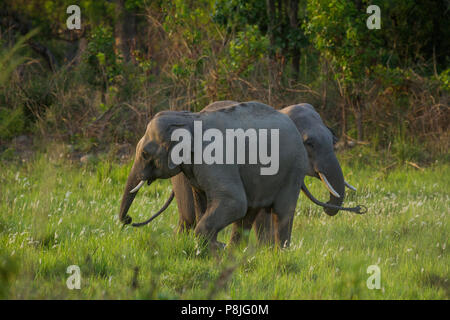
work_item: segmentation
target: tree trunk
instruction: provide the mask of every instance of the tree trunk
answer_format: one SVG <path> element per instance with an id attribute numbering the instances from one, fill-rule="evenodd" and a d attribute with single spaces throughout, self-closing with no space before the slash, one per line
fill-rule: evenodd
<path id="1" fill-rule="evenodd" d="M 125 22 L 126 20 L 124 31 L 124 36 L 127 42 L 128 58 L 130 60 L 134 63 L 136 63 L 135 56 L 133 53 L 136 49 L 136 36 L 137 32 L 136 21 L 136 16 L 135 11 L 131 12 L 127 10 L 125 12 Z"/>
<path id="2" fill-rule="evenodd" d="M 78 65 L 81 61 L 84 53 L 87 47 L 88 42 L 86 38 L 84 37 L 83 37 L 79 39 L 78 43 L 78 47 L 75 59 L 75 63 Z"/>
<path id="3" fill-rule="evenodd" d="M 115 32 L 115 41 L 116 49 L 123 58 L 125 62 L 130 61 L 131 56 L 131 48 L 133 47 L 136 30 L 135 15 L 127 10 L 126 11 L 125 4 L 125 0 L 116 0 L 115 15 L 116 15 Z"/>
<path id="4" fill-rule="evenodd" d="M 357 128 L 357 138 L 359 141 L 363 141 L 363 134 L 362 117 L 362 111 L 358 109 L 356 112 L 356 116 L 355 116 Z"/>
<path id="5" fill-rule="evenodd" d="M 266 0 L 267 13 L 268 21 L 268 32 L 270 43 L 271 48 L 270 51 L 272 57 L 274 53 L 275 41 L 274 29 L 275 25 L 275 11 L 276 13 L 275 4 L 275 0 Z"/>
<path id="6" fill-rule="evenodd" d="M 327 101 L 327 96 L 328 78 L 328 69 L 327 60 L 324 58 L 323 57 L 322 64 L 322 71 L 324 75 L 323 87 L 322 98 L 322 103 L 324 110 L 326 109 Z"/>
<path id="7" fill-rule="evenodd" d="M 363 126 L 362 121 L 363 123 L 363 107 L 361 102 L 361 98 L 359 95 L 354 99 L 356 100 L 355 103 L 355 118 L 357 129 L 357 140 L 362 141 L 363 141 L 364 137 Z"/>
<path id="8" fill-rule="evenodd" d="M 291 30 L 297 30 L 298 28 L 298 32 L 300 32 L 298 18 L 298 16 L 299 0 L 289 0 L 289 5 L 288 12 Z M 291 44 L 292 65 L 294 80 L 298 80 L 299 75 L 300 59 L 300 48 L 299 48 L 297 43 Z"/>
<path id="9" fill-rule="evenodd" d="M 347 139 L 346 134 L 347 130 L 346 115 L 346 104 L 344 96 L 343 98 L 341 108 L 341 124 L 342 132 L 341 136 L 343 140 L 343 144 L 346 149 L 347 146 Z"/>

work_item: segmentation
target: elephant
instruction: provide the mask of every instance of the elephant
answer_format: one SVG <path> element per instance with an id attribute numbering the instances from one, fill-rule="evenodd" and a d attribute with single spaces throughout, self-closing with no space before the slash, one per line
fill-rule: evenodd
<path id="1" fill-rule="evenodd" d="M 301 135 L 302 140 L 306 142 L 308 158 L 306 175 L 320 177 L 330 191 L 332 197 L 329 204 L 325 204 L 316 200 L 307 190 L 306 186 L 302 185 L 302 191 L 315 203 L 324 207 L 326 213 L 330 215 L 336 214 L 338 210 L 346 210 L 361 213 L 359 206 L 352 208 L 344 208 L 340 207 L 343 201 L 344 192 L 340 186 L 347 183 L 343 180 L 342 171 L 334 154 L 333 145 L 337 139 L 330 129 L 324 125 L 320 117 L 311 105 L 302 104 L 284 108 L 281 112 L 289 116 L 293 121 Z M 167 208 L 175 195 L 179 212 L 178 232 L 180 232 L 194 228 L 205 212 L 206 200 L 197 193 L 188 178 L 181 172 L 171 178 L 173 190 L 170 197 L 159 211 L 146 222 L 132 224 L 138 226 L 147 224 Z M 262 242 L 271 241 L 275 232 L 274 228 L 276 216 L 271 214 L 267 207 L 260 210 L 250 210 L 245 217 L 236 221 L 233 226 L 233 230 L 230 242 L 234 243 L 239 240 L 243 229 L 249 229 L 254 225 L 258 238 Z M 208 112 L 220 110 L 238 104 L 234 101 L 221 101 L 210 104 L 201 111 Z M 342 196 L 334 189 L 333 185 L 341 192 Z M 332 167 L 338 172 L 333 173 Z M 321 153 L 327 156 L 321 158 Z"/>
<path id="2" fill-rule="evenodd" d="M 289 247 L 293 219 L 298 197 L 308 166 L 307 154 L 299 132 L 289 117 L 262 103 L 256 102 L 247 102 L 229 105 L 221 108 L 206 110 L 195 113 L 184 111 L 160 111 L 148 124 L 144 135 L 137 144 L 135 159 L 128 177 L 120 206 L 119 219 L 124 224 L 130 224 L 133 220 L 127 213 L 138 191 L 146 183 L 150 185 L 154 180 L 174 177 L 182 173 L 190 184 L 194 206 L 201 214 L 197 219 L 194 233 L 212 249 L 224 247 L 217 240 L 217 234 L 224 228 L 233 222 L 247 220 L 252 221 L 261 208 L 271 208 L 275 220 L 276 242 L 280 247 Z M 274 174 L 261 174 L 267 167 L 262 161 L 256 163 L 240 163 L 235 161 L 223 163 L 214 163 L 196 162 L 196 154 L 193 154 L 194 164 L 189 161 L 175 162 L 172 153 L 177 145 L 173 140 L 176 129 L 184 129 L 194 137 L 194 152 L 199 151 L 195 147 L 196 140 L 195 133 L 196 122 L 200 122 L 204 130 L 213 129 L 225 136 L 230 129 L 246 131 L 250 130 L 278 132 L 278 171 Z M 273 153 L 274 141 L 266 138 L 267 148 Z M 245 159 L 249 159 L 251 143 L 245 145 Z M 230 150 L 236 156 L 239 151 L 234 146 L 223 153 L 223 159 Z M 207 147 L 203 144 L 200 151 Z"/>
<path id="3" fill-rule="evenodd" d="M 334 146 L 337 142 L 337 138 L 333 131 L 325 125 L 320 116 L 312 105 L 305 103 L 285 107 L 279 111 L 289 116 L 296 126 L 301 135 L 308 154 L 309 164 L 307 175 L 321 180 L 330 193 L 330 199 L 328 203 L 339 206 L 343 203 L 345 196 L 345 186 L 355 191 L 355 188 L 345 181 L 341 167 L 334 151 Z M 324 208 L 325 212 L 331 216 L 337 214 L 338 210 L 334 209 Z"/>
<path id="4" fill-rule="evenodd" d="M 345 187 L 346 187 L 356 192 L 356 188 L 349 184 L 344 178 L 341 167 L 334 151 L 334 146 L 337 142 L 337 138 L 333 131 L 325 125 L 320 116 L 312 105 L 305 103 L 301 103 L 283 108 L 279 111 L 288 115 L 295 124 L 301 135 L 308 154 L 308 159 L 309 167 L 306 175 L 320 179 L 331 194 L 328 203 L 339 206 L 343 203 L 345 196 Z M 259 231 L 266 240 L 274 232 L 267 232 L 273 228 L 269 214 L 260 213 L 257 217 L 254 223 L 254 228 Z M 330 216 L 334 216 L 340 210 L 331 208 L 324 207 L 324 211 Z"/>

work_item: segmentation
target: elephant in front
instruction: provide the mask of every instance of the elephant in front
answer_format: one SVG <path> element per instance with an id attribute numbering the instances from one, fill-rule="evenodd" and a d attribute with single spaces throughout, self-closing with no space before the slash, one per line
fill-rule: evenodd
<path id="1" fill-rule="evenodd" d="M 233 222 L 245 220 L 253 221 L 257 213 L 264 208 L 269 208 L 274 215 L 277 245 L 284 246 L 289 245 L 294 214 L 300 189 L 302 188 L 304 177 L 309 168 L 307 153 L 298 130 L 289 117 L 264 104 L 255 102 L 233 104 L 216 110 L 207 110 L 196 113 L 177 111 L 160 111 L 149 123 L 144 135 L 137 144 L 135 159 L 127 180 L 120 207 L 119 220 L 127 225 L 132 221 L 128 211 L 138 191 L 145 183 L 150 184 L 156 180 L 174 177 L 182 173 L 190 185 L 194 207 L 201 212 L 195 226 L 195 234 L 206 241 L 212 249 L 223 246 L 217 240 L 217 234 L 224 228 Z M 278 140 L 266 139 L 266 150 L 278 151 L 278 169 L 275 174 L 261 174 L 267 169 L 267 164 L 260 161 L 256 163 L 235 161 L 239 154 L 235 143 L 224 152 L 222 159 L 212 163 L 198 162 L 195 133 L 196 123 L 201 123 L 204 134 L 210 129 L 227 137 L 227 130 L 255 130 L 260 133 L 277 132 Z M 177 129 L 183 129 L 194 137 L 194 154 L 186 154 L 182 152 L 184 160 L 180 163 L 174 161 L 173 152 L 179 145 L 174 138 Z M 252 155 L 251 143 L 246 143 L 245 148 L 246 160 Z M 231 151 L 234 155 L 234 161 L 227 161 Z M 203 141 L 200 152 L 208 147 Z M 272 147 L 278 142 L 278 150 Z"/>

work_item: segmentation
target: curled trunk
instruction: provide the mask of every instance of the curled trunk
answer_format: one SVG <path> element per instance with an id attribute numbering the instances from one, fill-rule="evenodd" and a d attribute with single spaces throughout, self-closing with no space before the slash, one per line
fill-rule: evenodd
<path id="1" fill-rule="evenodd" d="M 132 220 L 130 216 L 127 215 L 129 209 L 133 201 L 136 196 L 137 192 L 130 193 L 140 181 L 135 172 L 135 165 L 133 165 L 127 180 L 120 207 L 119 218 L 122 223 L 127 224 L 131 223 Z"/>
<path id="2" fill-rule="evenodd" d="M 338 193 L 340 197 L 337 197 L 330 192 L 330 198 L 327 203 L 337 206 L 341 206 L 344 200 L 345 196 L 345 183 L 343 174 L 339 163 L 335 155 L 331 153 L 326 159 L 322 168 L 317 168 L 317 170 L 323 174 L 336 192 Z M 332 216 L 337 214 L 338 210 L 328 208 L 324 208 L 324 210 L 328 215 Z"/>

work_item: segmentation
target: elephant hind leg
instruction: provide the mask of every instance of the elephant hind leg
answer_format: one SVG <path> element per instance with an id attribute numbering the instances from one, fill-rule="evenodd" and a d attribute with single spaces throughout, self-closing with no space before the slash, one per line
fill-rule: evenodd
<path id="1" fill-rule="evenodd" d="M 291 236 L 293 221 L 293 215 L 287 214 L 280 214 L 275 212 L 273 221 L 274 223 L 274 235 L 275 241 L 279 247 L 283 248 L 287 248 L 290 244 Z"/>
<path id="2" fill-rule="evenodd" d="M 178 232 L 182 232 L 187 231 L 195 227 L 196 221 L 196 216 L 194 202 L 193 191 L 189 181 L 182 172 L 181 173 L 171 178 L 173 190 L 174 191 L 178 209 L 179 213 Z"/>
<path id="3" fill-rule="evenodd" d="M 290 243 L 293 222 L 295 211 L 296 206 L 300 188 L 296 189 L 292 188 L 293 189 L 288 189 L 284 192 L 281 192 L 281 196 L 276 199 L 272 208 L 272 213 L 274 225 L 275 237 L 276 243 L 282 248 L 289 247 Z"/>
<path id="4" fill-rule="evenodd" d="M 255 218 L 253 225 L 259 244 L 264 245 L 271 245 L 275 242 L 274 233 L 275 233 L 274 228 L 273 215 L 270 208 L 262 208 L 258 213 Z"/>
<path id="5" fill-rule="evenodd" d="M 195 227 L 195 221 L 190 221 L 184 220 L 181 216 L 178 223 L 177 232 L 180 233 L 187 232 Z"/>

